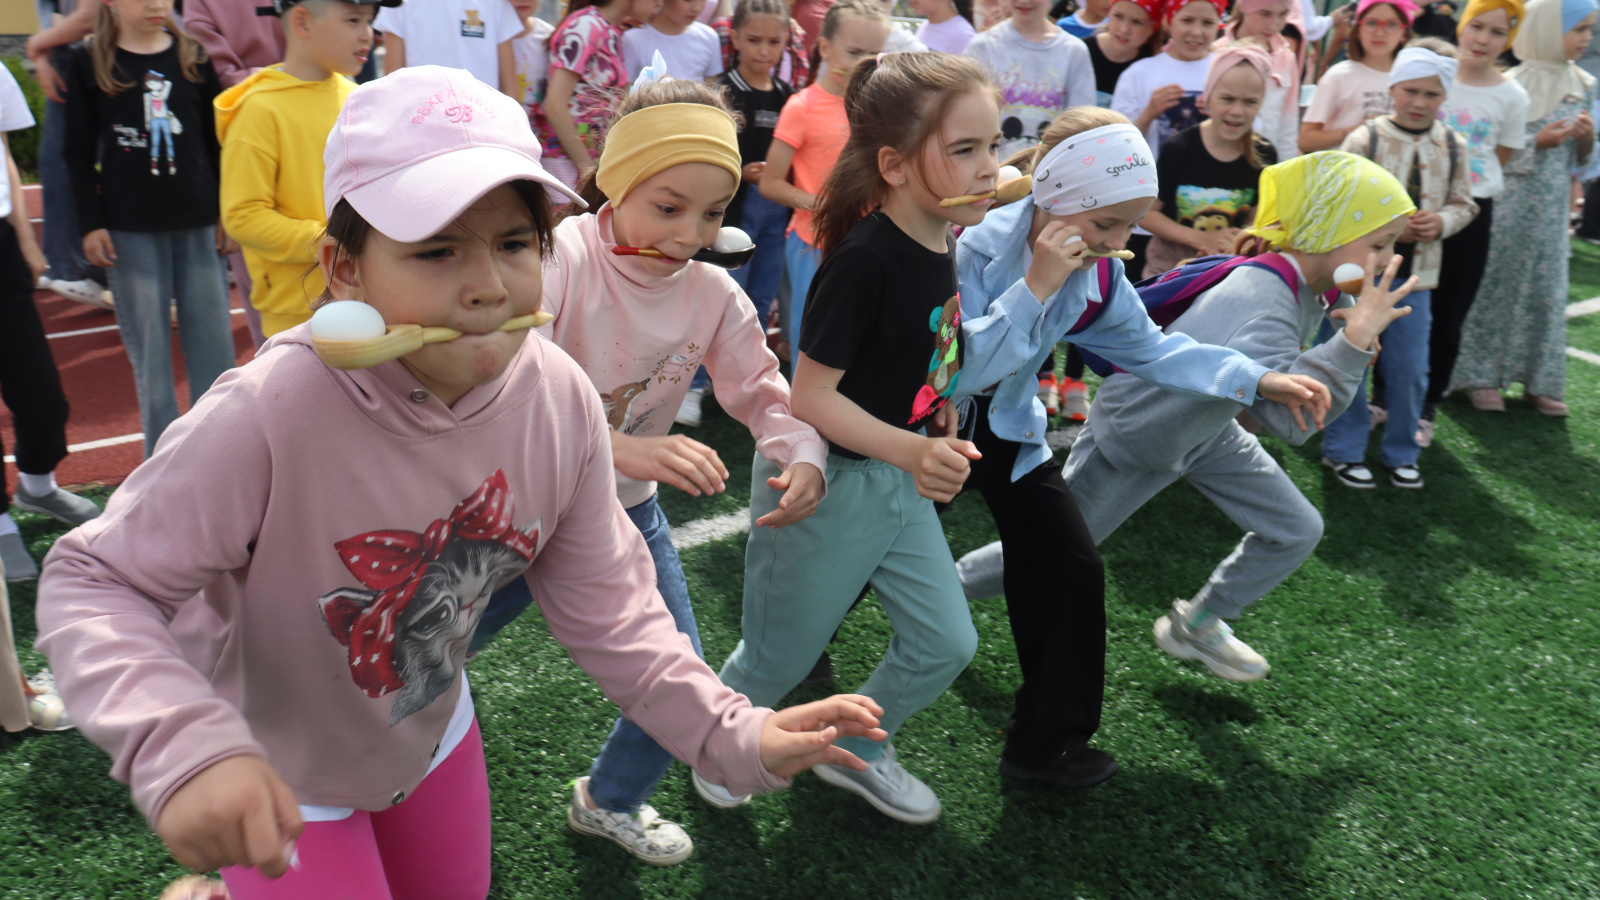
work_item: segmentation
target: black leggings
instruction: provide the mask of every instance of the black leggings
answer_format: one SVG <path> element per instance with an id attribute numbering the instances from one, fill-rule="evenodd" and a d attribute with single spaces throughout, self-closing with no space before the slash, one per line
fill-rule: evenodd
<path id="1" fill-rule="evenodd" d="M 0 220 L 0 397 L 11 413 L 16 438 L 15 461 L 20 472 L 43 475 L 51 472 L 68 453 L 65 428 L 69 411 L 57 369 L 33 298 L 34 280 L 23 256 L 14 229 L 7 220 Z M 0 476 L 0 513 L 8 507 L 11 499 Z"/>
<path id="2" fill-rule="evenodd" d="M 1103 700 L 1106 635 L 1104 564 L 1063 477 L 1060 465 L 1052 459 L 1012 482 L 1011 471 L 1021 445 L 995 436 L 987 425 L 989 400 L 979 397 L 973 414 L 977 424 L 972 438 L 984 457 L 974 463 L 966 488 L 979 490 L 994 517 L 1004 549 L 1006 603 L 1023 679 L 1015 694 L 1015 719 L 1006 744 L 1005 757 L 1021 765 L 1042 765 L 1055 755 L 1085 744 L 1099 727 Z"/>
<path id="3" fill-rule="evenodd" d="M 1422 416 L 1432 421 L 1435 408 L 1448 386 L 1459 351 L 1462 326 L 1481 283 L 1489 248 L 1492 213 L 1492 199 L 1476 199 L 1480 213 L 1462 230 L 1444 241 L 1442 251 L 1442 267 L 1438 284 L 1432 295 L 1432 322 L 1429 345 L 1429 384 Z"/>

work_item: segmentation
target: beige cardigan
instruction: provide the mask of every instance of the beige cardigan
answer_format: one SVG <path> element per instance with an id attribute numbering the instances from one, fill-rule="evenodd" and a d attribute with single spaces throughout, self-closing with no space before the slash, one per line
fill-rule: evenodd
<path id="1" fill-rule="evenodd" d="M 1373 159 L 1405 185 L 1416 153 L 1423 153 L 1421 195 L 1417 200 L 1418 210 L 1438 213 L 1442 223 L 1440 239 L 1416 244 L 1411 270 L 1418 278 L 1417 289 L 1432 289 L 1437 287 L 1441 265 L 1443 240 L 1462 230 L 1479 212 L 1471 195 L 1468 150 L 1464 140 L 1442 122 L 1436 120 L 1426 135 L 1414 135 L 1395 126 L 1390 117 L 1386 116 L 1359 125 L 1346 137 L 1340 150 Z M 1452 178 L 1450 142 L 1456 142 L 1456 162 Z M 1371 154 L 1373 128 L 1377 134 L 1377 150 Z"/>

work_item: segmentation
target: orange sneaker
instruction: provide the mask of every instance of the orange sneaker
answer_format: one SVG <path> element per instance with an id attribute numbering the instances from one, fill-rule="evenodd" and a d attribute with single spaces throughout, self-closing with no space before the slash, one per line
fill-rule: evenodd
<path id="1" fill-rule="evenodd" d="M 1085 383 L 1080 380 L 1069 378 L 1063 378 L 1060 383 L 1061 402 L 1063 415 L 1073 422 L 1085 422 L 1090 406 L 1089 392 Z"/>
<path id="2" fill-rule="evenodd" d="M 1037 397 L 1044 406 L 1048 415 L 1055 415 L 1060 412 L 1061 402 L 1061 392 L 1056 378 L 1053 373 L 1039 378 Z"/>

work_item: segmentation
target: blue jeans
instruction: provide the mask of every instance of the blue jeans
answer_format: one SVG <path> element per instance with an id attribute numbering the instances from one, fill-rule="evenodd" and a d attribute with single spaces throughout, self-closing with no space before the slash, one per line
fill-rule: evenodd
<path id="1" fill-rule="evenodd" d="M 590 769 L 589 797 L 600 807 L 615 812 L 632 814 L 650 797 L 674 758 L 643 730 L 627 719 L 619 717 Z M 647 501 L 625 511 L 643 536 L 655 563 L 657 587 L 680 632 L 688 636 L 697 655 L 704 656 L 679 556 L 670 541 L 670 525 L 654 496 Z M 492 596 L 469 646 L 469 652 L 476 652 L 488 644 L 494 635 L 530 605 L 532 600 L 525 578 L 517 578 Z"/>
<path id="2" fill-rule="evenodd" d="M 64 157 L 66 106 L 47 99 L 38 164 L 43 191 L 44 216 L 43 251 L 49 264 L 49 278 L 62 281 L 78 281 L 87 277 L 90 267 L 83 253 L 70 177 Z M 52 62 L 61 72 L 65 54 L 52 52 Z"/>
<path id="3" fill-rule="evenodd" d="M 776 302 L 778 284 L 785 267 L 785 234 L 792 210 L 763 196 L 752 186 L 747 188 L 741 216 L 741 227 L 757 246 L 756 254 L 747 265 L 730 273 L 734 280 L 753 302 L 761 325 L 765 329 L 772 305 Z"/>
<path id="4" fill-rule="evenodd" d="M 793 359 L 798 359 L 805 301 L 812 281 L 821 262 L 820 250 L 805 242 L 796 232 L 790 232 L 786 237 L 785 256 L 792 293 L 790 302 L 788 339 L 791 343 Z"/>
<path id="5" fill-rule="evenodd" d="M 109 232 L 118 258 L 109 273 L 116 300 L 115 312 L 123 343 L 134 372 L 146 458 L 150 457 L 163 430 L 179 416 L 172 367 L 170 309 L 176 298 L 179 340 L 183 352 L 191 407 L 221 374 L 235 365 L 225 265 L 215 248 L 215 226 L 170 232 Z"/>
<path id="6" fill-rule="evenodd" d="M 1431 290 L 1413 290 L 1403 302 L 1413 310 L 1410 314 L 1393 322 L 1381 335 L 1377 366 L 1385 382 L 1388 417 L 1380 444 L 1380 464 L 1391 468 L 1416 464 L 1421 452 L 1415 437 L 1428 386 L 1429 358 L 1429 337 L 1431 329 Z M 1370 414 L 1367 399 L 1367 376 L 1365 372 L 1347 411 L 1327 425 L 1323 439 L 1323 456 L 1336 463 L 1363 463 L 1370 434 Z"/>

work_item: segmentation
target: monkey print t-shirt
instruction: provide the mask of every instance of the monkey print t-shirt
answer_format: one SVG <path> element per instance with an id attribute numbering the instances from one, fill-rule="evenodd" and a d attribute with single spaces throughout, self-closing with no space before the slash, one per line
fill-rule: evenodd
<path id="1" fill-rule="evenodd" d="M 1259 200 L 1258 191 L 1261 170 L 1252 167 L 1244 156 L 1229 162 L 1220 162 L 1208 152 L 1202 140 L 1200 126 L 1195 126 L 1165 140 L 1157 159 L 1158 197 L 1161 212 L 1180 225 L 1204 232 L 1246 227 L 1253 223 Z M 1195 255 L 1192 248 L 1171 246 L 1158 238 L 1152 241 L 1145 278 L 1165 271 L 1178 260 Z M 1276 164 L 1278 156 L 1271 144 L 1263 141 L 1256 146 L 1263 165 Z"/>
<path id="2" fill-rule="evenodd" d="M 919 430 L 956 390 L 961 362 L 959 297 L 955 264 L 955 239 L 949 236 L 946 253 L 933 252 L 907 235 L 882 213 L 873 213 L 856 225 L 842 242 L 824 258 L 807 297 L 799 345 L 802 352 L 824 366 L 845 370 L 836 389 L 878 419 L 906 430 Z M 830 451 L 851 459 L 865 459 L 862 455 L 830 442 Z"/>

